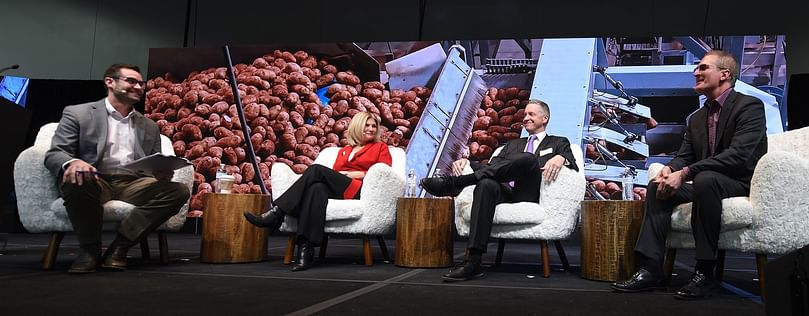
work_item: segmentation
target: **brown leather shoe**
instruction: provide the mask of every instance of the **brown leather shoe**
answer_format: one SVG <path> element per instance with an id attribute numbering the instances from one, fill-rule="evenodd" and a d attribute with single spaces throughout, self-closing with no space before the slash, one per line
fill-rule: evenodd
<path id="1" fill-rule="evenodd" d="M 78 256 L 71 265 L 67 273 L 76 274 L 80 274 L 96 272 L 99 260 L 97 252 L 96 253 L 92 253 L 83 249 L 80 249 Z"/>
<path id="2" fill-rule="evenodd" d="M 127 253 L 130 248 L 113 244 L 108 249 L 105 254 L 105 258 L 101 266 L 103 269 L 113 271 L 122 271 L 126 270 L 127 264 Z"/>

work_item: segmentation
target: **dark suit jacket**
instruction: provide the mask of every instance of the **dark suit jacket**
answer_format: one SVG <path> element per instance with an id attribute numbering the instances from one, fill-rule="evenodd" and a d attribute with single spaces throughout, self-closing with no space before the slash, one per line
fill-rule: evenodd
<path id="1" fill-rule="evenodd" d="M 569 162 L 566 167 L 578 171 L 575 159 L 570 148 L 570 144 L 568 138 L 550 135 L 546 135 L 537 147 L 534 153 L 537 158 L 540 167 L 544 166 L 547 161 L 558 154 L 565 158 Z M 527 143 L 527 138 L 521 138 L 508 141 L 498 155 L 490 159 L 490 163 L 496 162 L 499 159 L 503 159 L 515 154 L 523 153 Z M 546 151 L 551 148 L 551 152 Z"/>
<path id="2" fill-rule="evenodd" d="M 107 138 L 107 112 L 104 99 L 98 101 L 65 107 L 61 119 L 53 137 L 51 147 L 46 154 L 44 165 L 61 180 L 62 165 L 70 159 L 77 158 L 95 166 L 104 156 L 104 151 Z M 134 160 L 154 153 L 161 152 L 161 142 L 159 129 L 154 121 L 145 117 L 141 113 L 135 112 L 131 119 L 134 126 L 135 136 Z"/>
<path id="3" fill-rule="evenodd" d="M 703 171 L 715 171 L 744 182 L 749 183 L 758 160 L 767 152 L 766 120 L 763 103 L 757 98 L 745 95 L 731 90 L 721 110 L 716 132 L 716 147 L 714 155 L 709 157 L 707 120 L 708 114 L 708 108 L 704 106 L 698 110 L 690 117 L 681 147 L 672 161 L 668 164 L 672 170 L 676 171 L 689 166 L 689 174 L 692 178 Z"/>
<path id="4" fill-rule="evenodd" d="M 540 168 L 550 159 L 559 154 L 567 160 L 566 167 L 578 171 L 578 167 L 572 152 L 569 141 L 564 137 L 546 135 L 535 150 L 534 154 L 537 159 L 537 163 Z M 516 181 L 513 189 L 504 186 L 510 193 L 506 199 L 510 201 L 537 201 L 539 197 L 539 189 L 542 177 L 540 172 L 536 177 L 527 178 L 520 181 Z M 527 138 L 520 138 L 509 141 L 498 154 L 490 159 L 489 164 L 495 164 L 500 160 L 509 158 L 523 153 L 527 143 Z M 478 163 L 471 163 L 471 167 L 476 171 L 486 167 L 486 165 Z"/>

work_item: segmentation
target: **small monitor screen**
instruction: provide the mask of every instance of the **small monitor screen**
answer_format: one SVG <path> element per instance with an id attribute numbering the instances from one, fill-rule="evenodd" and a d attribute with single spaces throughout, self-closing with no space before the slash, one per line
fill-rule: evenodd
<path id="1" fill-rule="evenodd" d="M 26 98 L 30 79 L 29 78 L 10 76 L 0 76 L 0 96 L 23 107 L 25 107 Z"/>

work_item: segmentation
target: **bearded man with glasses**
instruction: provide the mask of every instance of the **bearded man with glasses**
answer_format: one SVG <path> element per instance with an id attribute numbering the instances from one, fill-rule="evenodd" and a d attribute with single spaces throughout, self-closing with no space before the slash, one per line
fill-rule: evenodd
<path id="1" fill-rule="evenodd" d="M 127 269 L 126 257 L 128 250 L 169 218 L 177 213 L 189 198 L 189 189 L 181 183 L 172 182 L 173 170 L 156 171 L 152 176 L 137 174 L 122 168 L 124 164 L 161 151 L 160 131 L 155 122 L 134 110 L 133 105 L 141 100 L 146 85 L 137 66 L 125 64 L 114 64 L 105 71 L 104 82 L 108 97 L 98 101 L 66 107 L 53 137 L 51 147 L 45 157 L 45 165 L 57 179 L 69 218 L 78 238 L 80 249 L 78 256 L 69 269 L 69 273 L 82 273 L 95 272 L 98 266 L 108 270 L 121 271 Z M 127 202 L 136 206 L 118 227 L 116 236 L 103 258 L 100 254 L 103 217 L 103 203 L 113 199 Z"/>

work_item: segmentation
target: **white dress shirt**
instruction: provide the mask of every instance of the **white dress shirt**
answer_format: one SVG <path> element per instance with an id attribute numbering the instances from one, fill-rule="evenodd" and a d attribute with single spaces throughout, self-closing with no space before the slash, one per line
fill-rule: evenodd
<path id="1" fill-rule="evenodd" d="M 534 133 L 536 139 L 534 140 L 533 147 L 535 152 L 540 149 L 538 147 L 539 145 L 545 137 L 547 132 L 543 131 L 535 134 Z M 527 142 L 526 145 L 524 149 L 524 151 L 527 150 L 529 144 Z M 530 138 L 531 135 L 527 136 Z"/>
<path id="2" fill-rule="evenodd" d="M 103 154 L 97 164 L 97 168 L 101 174 L 114 174 L 123 172 L 118 167 L 134 160 L 134 148 L 135 136 L 134 125 L 132 121 L 134 110 L 130 111 L 126 117 L 122 116 L 111 104 L 108 99 L 104 99 L 107 111 L 107 121 L 108 125 L 107 132 L 107 137 Z"/>

